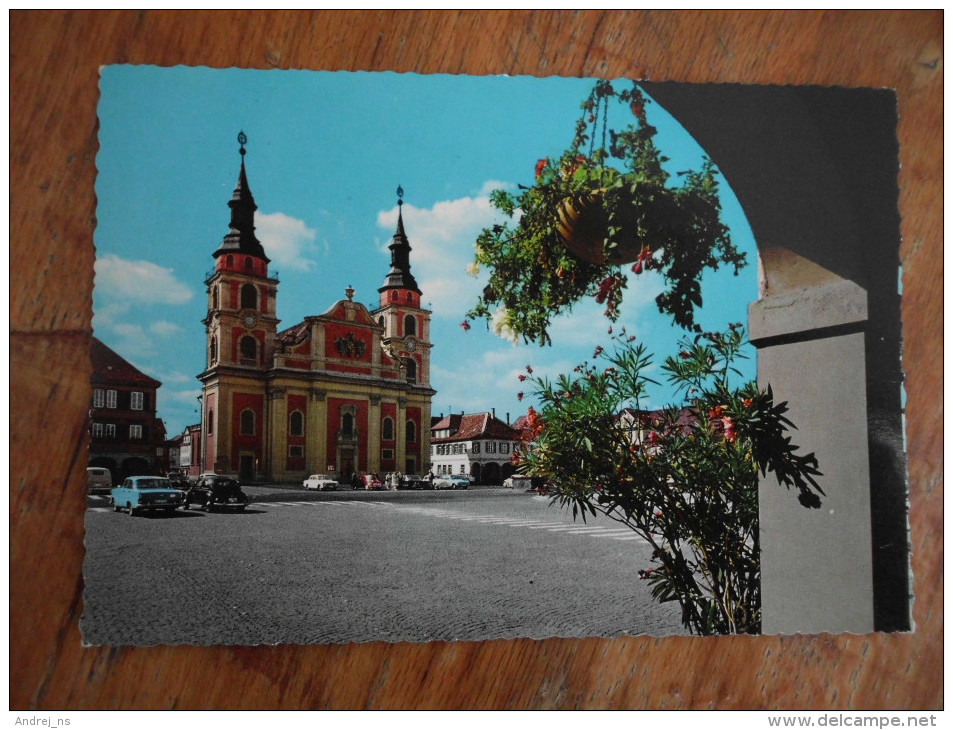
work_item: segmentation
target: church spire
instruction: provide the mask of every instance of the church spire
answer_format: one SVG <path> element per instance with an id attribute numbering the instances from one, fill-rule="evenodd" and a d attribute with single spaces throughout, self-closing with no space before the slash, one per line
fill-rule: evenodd
<path id="1" fill-rule="evenodd" d="M 248 183 L 245 166 L 245 145 L 247 138 L 243 131 L 237 136 L 240 147 L 241 163 L 238 181 L 228 206 L 231 210 L 231 218 L 228 231 L 219 249 L 212 255 L 216 258 L 224 254 L 234 253 L 254 256 L 268 263 L 268 259 L 261 244 L 255 236 L 254 215 L 257 207 Z"/>
<path id="2" fill-rule="evenodd" d="M 404 230 L 402 215 L 403 196 L 404 192 L 400 185 L 397 190 L 399 211 L 396 231 L 389 246 L 391 254 L 391 269 L 386 277 L 382 286 L 378 291 L 382 293 L 392 289 L 405 289 L 420 295 L 421 293 L 416 281 L 410 271 L 409 255 L 411 248 Z"/>

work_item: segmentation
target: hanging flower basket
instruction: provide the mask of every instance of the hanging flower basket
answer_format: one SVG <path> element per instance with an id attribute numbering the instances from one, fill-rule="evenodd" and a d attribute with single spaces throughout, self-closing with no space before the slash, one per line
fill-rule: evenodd
<path id="1" fill-rule="evenodd" d="M 607 234 L 608 220 L 603 209 L 602 198 L 605 191 L 601 189 L 564 198 L 560 203 L 557 210 L 558 220 L 556 229 L 569 251 L 579 259 L 596 264 L 603 264 L 605 260 L 603 244 Z M 615 263 L 626 263 L 622 259 Z"/>
<path id="2" fill-rule="evenodd" d="M 623 268 L 636 275 L 649 270 L 659 271 L 667 288 L 655 300 L 660 311 L 671 315 L 678 326 L 694 329 L 694 309 L 701 305 L 700 278 L 704 269 L 731 264 L 736 272 L 745 264 L 745 255 L 736 250 L 720 217 L 716 171 L 707 159 L 701 170 L 679 173 L 680 185 L 672 185 L 662 164 L 667 160 L 654 144 L 656 129 L 646 122 L 646 99 L 637 86 L 617 93 L 609 81 L 599 81 L 582 105 L 583 115 L 577 123 L 572 146 L 556 159 L 544 158 L 537 161 L 535 184 L 515 195 L 499 189 L 491 193 L 491 204 L 511 220 L 483 230 L 476 242 L 475 265 L 490 268 L 490 283 L 467 317 L 491 320 L 526 341 L 549 343 L 548 328 L 552 317 L 588 296 L 606 305 L 605 315 L 615 321 L 629 279 Z M 634 121 L 618 131 L 607 126 L 610 101 L 627 104 Z"/>

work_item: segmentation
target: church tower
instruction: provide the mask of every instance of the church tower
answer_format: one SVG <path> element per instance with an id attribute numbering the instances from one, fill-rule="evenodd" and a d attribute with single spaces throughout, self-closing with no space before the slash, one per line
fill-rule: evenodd
<path id="1" fill-rule="evenodd" d="M 364 484 L 362 474 L 424 473 L 430 465 L 430 413 L 434 391 L 430 386 L 430 312 L 421 308 L 421 292 L 409 268 L 410 245 L 404 230 L 401 198 L 397 229 L 390 244 L 391 267 L 380 290 L 380 307 L 372 311 L 355 299 L 353 287 L 341 288 L 345 298 L 332 302 L 327 309 L 279 331 L 276 313 L 277 277 L 269 274 L 269 260 L 255 233 L 256 204 L 249 187 L 245 165 L 245 135 L 239 134 L 241 163 L 237 185 L 229 203 L 231 219 L 228 232 L 214 253 L 215 267 L 207 279 L 206 366 L 198 378 L 202 384 L 201 470 L 237 474 L 242 483 L 265 480 L 300 484 L 310 473 L 326 473 L 344 485 Z"/>
<path id="2" fill-rule="evenodd" d="M 254 471 L 261 449 L 260 441 L 265 414 L 262 399 L 251 394 L 242 400 L 231 398 L 236 390 L 253 391 L 252 382 L 271 366 L 277 328 L 276 303 L 278 280 L 268 275 L 269 260 L 255 233 L 254 216 L 257 206 L 249 186 L 245 168 L 246 136 L 239 132 L 241 162 L 237 185 L 228 204 L 231 212 L 229 230 L 218 249 L 214 252 L 215 268 L 206 281 L 208 302 L 206 319 L 206 371 L 200 376 L 203 386 L 203 470 L 238 471 L 246 475 Z M 241 454 L 235 451 L 238 440 L 242 442 Z M 232 434 L 231 423 L 238 423 L 237 432 Z M 237 403 L 241 413 L 230 413 Z"/>
<path id="3" fill-rule="evenodd" d="M 402 365 L 402 372 L 408 383 L 429 387 L 430 379 L 430 312 L 421 308 L 421 292 L 410 270 L 410 256 L 411 247 L 405 232 L 402 215 L 403 189 L 399 186 L 397 190 L 399 211 L 396 231 L 389 246 L 391 254 L 391 267 L 380 290 L 380 307 L 374 314 L 383 328 L 382 345 Z"/>

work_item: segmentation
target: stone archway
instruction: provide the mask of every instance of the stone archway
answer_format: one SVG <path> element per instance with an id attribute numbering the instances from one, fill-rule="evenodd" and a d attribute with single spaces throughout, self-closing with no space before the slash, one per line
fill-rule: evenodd
<path id="1" fill-rule="evenodd" d="M 493 462 L 489 462 L 484 464 L 482 472 L 482 483 L 492 485 L 497 485 L 502 483 L 502 476 L 500 464 Z"/>
<path id="2" fill-rule="evenodd" d="M 121 476 L 120 481 L 130 476 L 147 475 L 154 473 L 152 467 L 147 460 L 140 457 L 129 457 L 123 460 L 121 467 Z"/>
<path id="3" fill-rule="evenodd" d="M 749 308 L 749 332 L 758 352 L 759 383 L 771 384 L 778 401 L 789 401 L 791 417 L 799 426 L 795 441 L 819 458 L 826 496 L 820 509 L 804 509 L 769 476 L 760 487 L 763 617 L 764 633 L 909 630 L 910 616 L 905 462 L 902 431 L 900 333 L 897 101 L 891 90 L 748 86 L 731 84 L 702 85 L 646 82 L 640 85 L 685 127 L 718 165 L 741 203 L 756 239 L 759 256 L 759 298 Z"/>

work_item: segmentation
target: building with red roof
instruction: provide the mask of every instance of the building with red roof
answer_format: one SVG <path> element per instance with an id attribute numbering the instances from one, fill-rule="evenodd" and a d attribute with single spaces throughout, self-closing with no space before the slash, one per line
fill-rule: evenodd
<path id="1" fill-rule="evenodd" d="M 111 349 L 94 337 L 90 346 L 92 398 L 90 413 L 90 444 L 88 454 L 88 465 L 109 468 L 115 485 L 130 475 L 163 473 L 166 469 L 165 426 L 156 415 L 157 390 L 162 385 L 159 381 L 143 373 Z"/>
<path id="2" fill-rule="evenodd" d="M 499 484 L 516 470 L 511 461 L 521 442 L 520 432 L 498 418 L 491 412 L 470 414 L 452 414 L 438 420 L 431 428 L 431 459 L 435 476 L 459 474 L 468 476 L 476 483 Z"/>

